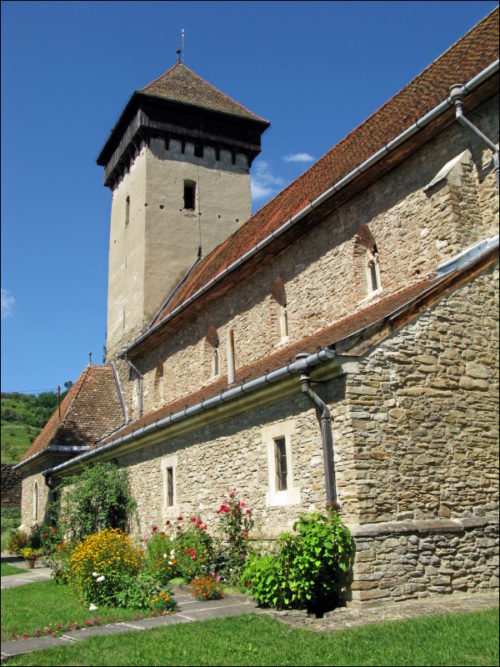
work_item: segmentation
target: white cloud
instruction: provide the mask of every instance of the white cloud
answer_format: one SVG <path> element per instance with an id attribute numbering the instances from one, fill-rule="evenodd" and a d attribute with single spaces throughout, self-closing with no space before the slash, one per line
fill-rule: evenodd
<path id="1" fill-rule="evenodd" d="M 15 302 L 15 298 L 10 294 L 8 290 L 1 288 L 1 318 L 3 319 L 11 315 L 12 313 L 13 306 Z"/>
<path id="2" fill-rule="evenodd" d="M 268 197 L 277 192 L 284 184 L 284 180 L 280 177 L 274 175 L 271 171 L 268 163 L 264 161 L 260 161 L 255 163 L 254 173 L 251 176 L 251 190 L 252 198 L 256 200 Z"/>
<path id="3" fill-rule="evenodd" d="M 313 156 L 306 152 L 302 152 L 283 156 L 282 159 L 287 162 L 298 162 L 302 163 L 311 162 L 315 160 Z"/>

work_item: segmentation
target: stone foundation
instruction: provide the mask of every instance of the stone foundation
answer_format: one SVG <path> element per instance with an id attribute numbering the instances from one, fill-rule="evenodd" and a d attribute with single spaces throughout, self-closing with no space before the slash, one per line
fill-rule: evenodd
<path id="1" fill-rule="evenodd" d="M 378 524 L 354 525 L 351 529 L 356 546 L 356 551 L 350 595 L 350 604 L 396 601 L 414 598 L 422 598 L 435 594 L 447 594 L 457 592 L 483 592 L 498 588 L 499 543 L 498 536 L 498 517 L 487 516 L 448 520 L 435 520 L 396 522 L 386 522 Z"/>

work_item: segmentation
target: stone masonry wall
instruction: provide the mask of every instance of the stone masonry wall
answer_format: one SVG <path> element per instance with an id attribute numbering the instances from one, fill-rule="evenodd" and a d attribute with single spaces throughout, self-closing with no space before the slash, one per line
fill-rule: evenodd
<path id="1" fill-rule="evenodd" d="M 1 507 L 19 507 L 21 500 L 21 477 L 18 471 L 13 469 L 13 465 L 7 464 L 1 464 Z"/>
<path id="2" fill-rule="evenodd" d="M 325 491 L 320 428 L 314 411 L 307 400 L 300 393 L 300 387 L 297 380 L 297 395 L 282 401 L 240 414 L 226 421 L 208 426 L 189 434 L 169 440 L 166 430 L 164 443 L 120 457 L 118 461 L 127 471 L 130 488 L 137 502 L 140 523 L 139 530 L 143 535 L 149 533 L 153 524 L 163 525 L 168 518 L 175 523 L 178 516 L 188 517 L 199 514 L 212 530 L 216 525 L 216 511 L 231 489 L 236 488 L 240 498 L 252 509 L 256 523 L 254 533 L 255 538 L 270 538 L 291 527 L 301 511 L 314 508 L 324 508 L 326 496 Z M 292 504 L 270 505 L 266 502 L 270 485 L 267 446 L 263 429 L 276 426 L 278 432 L 291 431 L 291 476 L 288 484 L 300 493 L 299 502 Z M 162 457 L 175 458 L 175 506 L 168 508 L 163 507 L 164 485 L 161 472 Z M 330 388 L 330 398 L 333 405 L 343 402 L 344 381 L 340 379 Z"/>
<path id="3" fill-rule="evenodd" d="M 420 598 L 435 594 L 447 594 L 459 591 L 482 592 L 486 589 L 498 588 L 499 551 L 498 546 L 498 516 L 491 518 L 478 518 L 466 520 L 412 521 L 390 524 L 383 527 L 379 524 L 352 527 L 356 548 L 356 556 L 350 597 L 353 601 L 366 602 L 385 600 L 396 601 L 409 598 Z"/>
<path id="4" fill-rule="evenodd" d="M 278 349 L 283 343 L 276 326 L 275 301 L 270 293 L 277 277 L 283 280 L 286 296 L 290 343 L 294 342 L 390 293 L 418 280 L 470 244 L 482 238 L 494 235 L 498 230 L 498 196 L 490 161 L 490 151 L 481 149 L 473 136 L 455 123 L 442 135 L 430 141 L 403 163 L 337 210 L 250 279 L 234 287 L 182 330 L 171 335 L 167 342 L 134 361 L 144 375 L 144 411 L 148 412 L 168 402 L 193 391 L 211 381 L 206 355 L 205 336 L 210 325 L 217 329 L 220 342 L 221 372 L 226 373 L 226 339 L 230 329 L 234 333 L 236 366 L 240 368 Z M 356 252 L 357 233 L 362 225 L 367 226 L 378 247 L 382 290 L 373 297 L 367 297 L 366 275 Z M 124 365 L 120 375 L 130 416 L 138 417 L 138 382 L 128 380 L 128 370 Z M 498 113 L 495 99 L 487 102 L 478 111 L 484 117 L 480 122 L 493 138 L 498 135 Z M 462 153 L 464 157 L 449 175 L 426 188 L 449 161 Z M 158 362 L 163 363 L 163 375 L 154 382 Z"/>
<path id="5" fill-rule="evenodd" d="M 474 278 L 442 297 L 438 302 L 381 344 L 359 364 L 359 372 L 348 377 L 346 393 L 351 409 L 337 426 L 352 442 L 354 467 L 352 483 L 355 489 L 351 506 L 359 523 L 415 519 L 451 518 L 484 515 L 498 510 L 498 262 Z"/>

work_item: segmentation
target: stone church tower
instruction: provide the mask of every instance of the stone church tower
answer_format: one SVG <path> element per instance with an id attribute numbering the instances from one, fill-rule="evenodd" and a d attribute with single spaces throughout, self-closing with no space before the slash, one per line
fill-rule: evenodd
<path id="1" fill-rule="evenodd" d="M 112 131 L 97 160 L 97 164 L 104 167 L 104 183 L 112 192 L 109 262 L 107 331 L 107 356 L 108 360 L 145 329 L 171 293 L 193 265 L 239 228 L 251 216 L 250 165 L 261 149 L 261 135 L 269 124 L 201 78 L 181 62 L 177 62 L 172 68 L 144 88 L 134 92 Z"/>

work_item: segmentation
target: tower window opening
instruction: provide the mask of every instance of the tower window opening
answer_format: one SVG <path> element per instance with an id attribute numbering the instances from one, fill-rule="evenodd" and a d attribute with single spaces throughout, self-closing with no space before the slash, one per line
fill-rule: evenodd
<path id="1" fill-rule="evenodd" d="M 184 209 L 189 210 L 195 210 L 196 183 L 193 181 L 189 181 L 185 180 L 184 183 Z"/>
<path id="2" fill-rule="evenodd" d="M 204 146 L 196 144 L 198 145 L 195 145 L 194 152 L 195 157 L 202 158 L 203 158 L 203 147 Z"/>
<path id="3" fill-rule="evenodd" d="M 125 206 L 125 224 L 128 225 L 130 220 L 130 197 L 128 196 L 126 197 Z"/>

